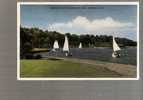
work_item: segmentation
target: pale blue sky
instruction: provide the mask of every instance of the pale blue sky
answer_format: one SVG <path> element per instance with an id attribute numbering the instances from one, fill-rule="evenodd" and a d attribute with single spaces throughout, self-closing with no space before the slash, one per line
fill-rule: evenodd
<path id="1" fill-rule="evenodd" d="M 109 5 L 87 6 L 80 5 L 74 6 L 68 6 L 62 5 L 58 6 L 40 5 L 21 5 L 21 25 L 25 27 L 37 27 L 46 30 L 48 30 L 50 25 L 55 28 L 52 29 L 59 30 L 63 32 L 68 32 L 78 34 L 82 34 L 86 33 L 91 34 L 98 35 L 102 34 L 111 35 L 114 33 L 112 32 L 119 33 L 116 35 L 120 36 L 125 37 L 135 40 L 136 40 L 136 20 L 137 16 L 136 15 L 137 11 L 137 7 L 134 5 Z M 84 24 L 84 23 L 90 28 L 84 28 L 85 26 L 81 24 L 77 23 L 78 21 Z M 112 26 L 108 21 L 110 21 L 111 21 Z M 103 25 L 103 27 L 101 26 L 105 23 L 107 25 Z M 108 25 L 108 23 L 109 24 L 109 28 Z"/>

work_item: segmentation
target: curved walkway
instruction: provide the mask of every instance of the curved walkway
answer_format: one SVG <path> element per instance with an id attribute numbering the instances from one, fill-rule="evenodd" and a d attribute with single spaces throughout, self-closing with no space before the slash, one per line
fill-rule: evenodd
<path id="1" fill-rule="evenodd" d="M 60 59 L 73 62 L 82 63 L 94 65 L 96 66 L 97 65 L 103 67 L 104 67 L 110 70 L 118 73 L 126 77 L 133 78 L 134 78 L 138 75 L 136 75 L 137 69 L 138 68 L 133 65 L 122 64 L 114 63 L 105 62 L 101 61 L 91 60 L 84 59 L 70 58 L 64 57 L 66 58 L 62 57 L 53 57 L 51 56 L 46 58 L 51 58 Z"/>

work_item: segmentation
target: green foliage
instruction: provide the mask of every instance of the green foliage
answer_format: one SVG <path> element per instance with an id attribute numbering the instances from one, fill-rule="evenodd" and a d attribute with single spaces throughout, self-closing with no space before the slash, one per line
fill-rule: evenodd
<path id="1" fill-rule="evenodd" d="M 25 77 L 32 77 L 30 78 L 35 77 L 121 77 L 123 76 L 115 72 L 109 70 L 101 66 L 85 64 L 72 62 L 70 61 L 59 60 L 55 60 L 51 59 L 53 60 L 21 60 L 20 62 L 21 66 L 20 71 L 20 76 L 24 78 Z"/>
<path id="2" fill-rule="evenodd" d="M 27 54 L 25 53 L 29 53 L 31 51 L 32 47 L 32 34 L 31 34 L 29 29 L 28 28 L 24 28 L 20 27 L 20 52 L 21 58 L 25 58 L 23 57 Z"/>
<path id="3" fill-rule="evenodd" d="M 21 53 L 30 52 L 32 48 L 52 48 L 55 40 L 58 40 L 60 48 L 61 47 L 63 47 L 65 35 L 66 35 L 68 36 L 69 42 L 70 47 L 78 47 L 79 43 L 82 42 L 83 47 L 111 47 L 112 45 L 112 36 L 102 35 L 96 35 L 96 36 L 88 34 L 82 35 L 78 35 L 69 33 L 63 34 L 56 31 L 49 31 L 47 30 L 45 31 L 38 28 L 27 28 L 21 27 L 20 30 L 20 45 Z M 124 47 L 125 46 L 135 46 L 138 44 L 135 41 L 124 38 L 121 38 L 117 37 L 116 40 L 119 45 Z"/>

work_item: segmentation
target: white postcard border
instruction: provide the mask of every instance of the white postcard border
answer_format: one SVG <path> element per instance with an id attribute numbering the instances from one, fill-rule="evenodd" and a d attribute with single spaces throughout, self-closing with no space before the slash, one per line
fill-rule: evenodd
<path id="1" fill-rule="evenodd" d="M 17 2 L 17 80 L 23 80 L 23 81 L 27 80 L 31 81 L 29 80 L 33 81 L 36 80 L 34 81 L 39 80 L 62 80 L 60 81 L 65 80 L 139 80 L 139 72 L 140 74 L 139 69 L 139 2 Z M 137 5 L 137 74 L 136 76 L 138 77 L 134 78 L 21 78 L 20 75 L 20 5 Z"/>

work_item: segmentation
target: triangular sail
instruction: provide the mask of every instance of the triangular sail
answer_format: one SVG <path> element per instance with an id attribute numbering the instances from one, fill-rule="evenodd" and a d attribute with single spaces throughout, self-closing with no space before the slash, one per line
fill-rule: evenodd
<path id="1" fill-rule="evenodd" d="M 121 50 L 117 43 L 116 44 L 115 37 L 113 35 L 113 51 L 117 51 Z"/>
<path id="2" fill-rule="evenodd" d="M 59 47 L 58 41 L 56 39 L 53 46 L 54 49 L 58 49 Z"/>
<path id="3" fill-rule="evenodd" d="M 82 43 L 80 41 L 79 48 L 82 48 Z"/>
<path id="4" fill-rule="evenodd" d="M 69 51 L 69 45 L 67 36 L 65 36 L 65 40 L 63 48 L 63 51 Z"/>

